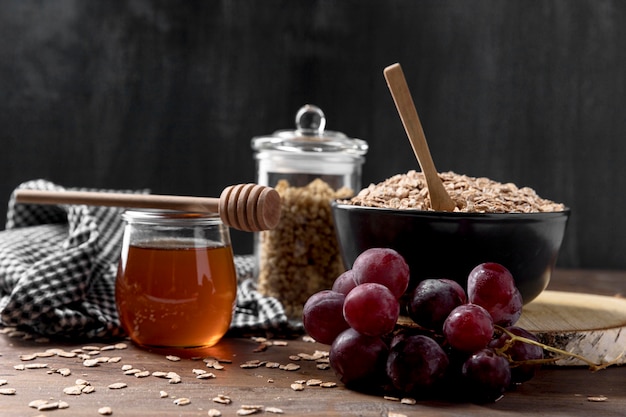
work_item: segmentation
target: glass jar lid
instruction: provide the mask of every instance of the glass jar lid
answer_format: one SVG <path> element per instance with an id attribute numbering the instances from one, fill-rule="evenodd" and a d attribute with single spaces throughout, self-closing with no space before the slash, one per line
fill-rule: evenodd
<path id="1" fill-rule="evenodd" d="M 352 154 L 356 157 L 364 155 L 368 149 L 368 143 L 362 139 L 350 138 L 340 132 L 325 130 L 326 120 L 324 113 L 319 107 L 308 104 L 300 108 L 295 117 L 296 130 L 279 130 L 270 135 L 252 138 L 252 148 L 256 151 L 279 151 L 295 153 L 343 153 Z"/>

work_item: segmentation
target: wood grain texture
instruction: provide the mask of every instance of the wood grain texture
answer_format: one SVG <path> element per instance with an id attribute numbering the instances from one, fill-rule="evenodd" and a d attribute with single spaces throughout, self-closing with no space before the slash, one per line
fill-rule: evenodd
<path id="1" fill-rule="evenodd" d="M 206 416 L 209 408 L 217 408 L 225 416 L 234 416 L 242 405 L 258 405 L 281 408 L 287 416 L 385 416 L 392 412 L 409 415 L 466 416 L 512 416 L 533 413 L 545 416 L 621 415 L 626 404 L 626 397 L 619 387 L 626 375 L 626 368 L 613 368 L 595 373 L 583 368 L 546 368 L 535 377 L 493 404 L 479 405 L 422 399 L 414 406 L 384 399 L 378 395 L 368 395 L 349 390 L 342 386 L 331 370 L 318 370 L 314 361 L 293 361 L 288 357 L 302 353 L 312 354 L 317 350 L 327 350 L 327 346 L 289 339 L 287 346 L 272 346 L 262 352 L 255 352 L 260 345 L 250 339 L 227 338 L 205 354 L 232 361 L 219 370 L 208 369 L 201 360 L 185 359 L 175 362 L 166 359 L 164 354 L 149 352 L 130 345 L 127 349 L 101 352 L 98 356 L 121 357 L 120 363 L 104 363 L 95 367 L 85 367 L 79 358 L 46 357 L 30 361 L 20 361 L 20 355 L 33 354 L 54 348 L 70 351 L 88 345 L 107 346 L 107 343 L 84 342 L 66 343 L 49 342 L 43 343 L 0 335 L 0 378 L 8 382 L 1 388 L 15 388 L 16 394 L 0 396 L 0 415 L 38 416 L 38 411 L 27 406 L 33 400 L 66 401 L 70 408 L 46 413 L 68 417 L 95 415 L 100 407 L 110 406 L 114 416 Z M 148 371 L 176 372 L 181 378 L 180 384 L 170 384 L 167 379 L 151 376 L 142 378 L 123 374 L 122 365 Z M 300 364 L 300 369 L 291 371 L 263 367 L 244 369 L 239 366 L 249 360 Z M 64 395 L 63 389 L 74 385 L 77 379 L 87 380 L 95 389 L 92 394 Z M 334 389 L 308 385 L 303 391 L 295 391 L 290 387 L 295 381 L 310 379 L 339 383 Z M 194 368 L 214 372 L 216 379 L 199 380 L 193 372 Z M 45 362 L 46 368 L 17 370 L 13 366 Z M 217 404 L 212 399 L 219 395 L 227 395 L 233 400 L 230 405 Z M 587 397 L 605 395 L 608 401 L 598 403 L 588 402 Z M 174 399 L 188 397 L 192 402 L 185 406 L 174 405 Z M 109 384 L 126 383 L 126 388 L 116 390 L 108 389 Z M 69 368 L 72 374 L 65 378 L 54 370 Z M 168 398 L 160 398 L 160 391 L 167 391 Z"/>
<path id="2" fill-rule="evenodd" d="M 524 307 L 523 314 L 517 325 L 534 333 L 543 343 L 584 357 L 597 364 L 608 363 L 614 363 L 621 364 L 626 363 L 626 299 L 619 297 L 615 297 L 559 291 L 545 291 Z M 575 358 L 568 357 L 556 362 L 557 365 L 586 366 L 585 362 Z"/>

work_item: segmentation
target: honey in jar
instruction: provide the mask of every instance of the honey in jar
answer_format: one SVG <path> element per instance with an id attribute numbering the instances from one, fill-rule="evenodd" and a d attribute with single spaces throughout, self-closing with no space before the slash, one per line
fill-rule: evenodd
<path id="1" fill-rule="evenodd" d="M 228 229 L 217 217 L 185 213 L 131 211 L 124 214 L 126 225 L 116 284 L 116 301 L 121 323 L 131 339 L 137 344 L 149 348 L 160 348 L 179 350 L 205 348 L 215 345 L 229 329 L 236 299 L 237 281 Z"/>

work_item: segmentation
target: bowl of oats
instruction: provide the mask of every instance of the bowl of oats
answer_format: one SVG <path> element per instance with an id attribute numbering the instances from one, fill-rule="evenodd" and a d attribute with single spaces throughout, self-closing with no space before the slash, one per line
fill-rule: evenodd
<path id="1" fill-rule="evenodd" d="M 476 178 L 449 172 L 439 173 L 446 189 L 456 204 L 454 211 L 448 212 L 431 210 L 425 178 L 421 172 L 410 171 L 405 174 L 399 174 L 363 189 L 351 199 L 332 201 L 333 221 L 345 268 L 349 269 L 357 256 L 366 249 L 374 247 L 390 247 L 402 254 L 411 269 L 411 288 L 423 279 L 436 277 L 453 279 L 464 285 L 472 268 L 483 262 L 497 262 L 508 268 L 513 275 L 525 303 L 532 301 L 547 287 L 564 238 L 570 211 L 565 205 L 539 197 L 533 189 L 526 187 L 520 188 L 510 183 L 501 183 L 485 178 Z"/>

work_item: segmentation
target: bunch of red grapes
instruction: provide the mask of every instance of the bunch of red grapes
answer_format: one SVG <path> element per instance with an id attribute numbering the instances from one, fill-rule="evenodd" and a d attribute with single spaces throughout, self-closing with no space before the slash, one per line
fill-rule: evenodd
<path id="1" fill-rule="evenodd" d="M 476 402 L 495 401 L 511 388 L 533 377 L 543 356 L 542 346 L 527 342 L 537 340 L 533 334 L 515 325 L 522 312 L 522 298 L 511 274 L 504 266 L 496 263 L 484 263 L 477 266 L 468 274 L 466 290 L 458 283 L 444 278 L 425 279 L 409 290 L 409 268 L 403 257 L 391 248 L 372 248 L 361 253 L 349 270 L 337 277 L 331 290 L 320 291 L 309 298 L 303 309 L 303 324 L 309 335 L 319 342 L 330 345 L 330 365 L 346 387 L 358 390 L 383 391 L 387 394 L 412 395 L 421 398 L 445 397 Z M 401 310 L 415 325 L 397 326 Z"/>

